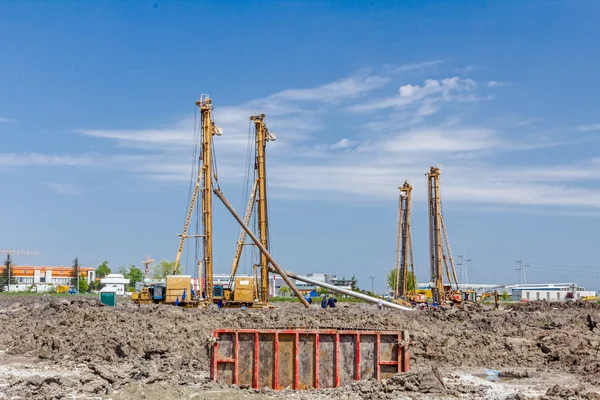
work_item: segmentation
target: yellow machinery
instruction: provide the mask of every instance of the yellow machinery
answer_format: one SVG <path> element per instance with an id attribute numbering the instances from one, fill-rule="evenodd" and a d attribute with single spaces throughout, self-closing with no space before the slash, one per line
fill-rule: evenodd
<path id="1" fill-rule="evenodd" d="M 441 205 L 441 200 L 439 178 L 441 172 L 439 167 L 432 166 L 427 174 L 428 178 L 428 202 L 429 224 L 430 262 L 430 269 L 431 281 L 433 285 L 432 289 L 433 301 L 439 304 L 445 302 L 460 303 L 462 299 L 461 293 L 458 289 L 458 281 L 449 243 L 448 237 L 444 223 Z M 444 265 L 448 283 L 444 284 L 443 277 Z M 456 286 L 452 290 L 452 284 Z M 444 243 L 446 250 L 444 252 Z"/>
<path id="2" fill-rule="evenodd" d="M 479 304 L 484 303 L 487 298 L 493 296 L 494 298 L 494 307 L 496 310 L 499 306 L 499 294 L 497 290 L 485 292 L 481 294 L 481 296 L 477 299 L 477 293 L 473 290 L 462 290 L 461 292 L 462 298 L 462 302 L 477 303 Z"/>
<path id="3" fill-rule="evenodd" d="M 254 278 L 238 278 L 236 275 L 245 242 L 246 233 L 242 228 L 237 244 L 232 266 L 232 270 L 229 282 L 229 288 L 223 288 L 222 306 L 227 307 L 238 307 L 242 305 L 264 308 L 269 306 L 269 273 L 270 265 L 265 253 L 260 252 L 260 263 L 254 266 Z M 275 135 L 269 131 L 265 122 L 265 113 L 258 115 L 254 115 L 249 118 L 255 125 L 255 160 L 254 165 L 255 177 L 244 219 L 244 223 L 248 225 L 252 217 L 256 202 L 256 215 L 260 242 L 265 249 L 269 250 L 266 169 L 266 143 L 275 140 Z"/>
<path id="4" fill-rule="evenodd" d="M 144 284 L 140 291 L 132 295 L 132 300 L 138 303 L 158 303 L 183 304 L 187 306 L 200 304 L 199 297 L 192 291 L 191 276 L 179 276 L 179 268 L 185 240 L 189 238 L 202 239 L 202 261 L 198 261 L 198 265 L 203 267 L 203 271 L 199 271 L 198 281 L 204 276 L 204 286 L 201 290 L 207 302 L 213 302 L 212 217 L 212 205 L 213 151 L 212 142 L 213 135 L 222 135 L 222 129 L 216 126 L 212 118 L 213 102 L 207 95 L 203 95 L 194 103 L 200 108 L 200 128 L 198 132 L 198 140 L 195 144 L 196 150 L 194 154 L 198 154 L 198 169 L 193 189 L 191 193 L 190 203 L 186 217 L 175 261 L 173 275 L 168 276 L 166 284 L 160 283 Z M 199 193 L 201 198 L 201 217 L 203 230 L 202 234 L 192 235 L 188 234 L 190 223 L 194 213 Z M 147 274 L 151 260 L 147 259 L 144 265 Z M 184 302 L 180 297 L 185 296 Z"/>
<path id="5" fill-rule="evenodd" d="M 139 292 L 132 293 L 132 300 L 137 304 L 170 304 L 185 307 L 197 307 L 200 301 L 193 294 L 191 275 L 168 275 L 166 278 L 166 283 L 156 283 L 144 284 Z"/>
<path id="6" fill-rule="evenodd" d="M 59 285 L 55 287 L 57 288 L 56 289 L 57 293 L 61 294 L 65 293 L 64 294 L 68 293 L 69 290 L 69 286 L 67 285 Z"/>
<path id="7" fill-rule="evenodd" d="M 396 268 L 394 294 L 394 299 L 401 300 L 405 304 L 419 304 L 426 303 L 428 299 L 426 295 L 413 289 L 409 291 L 409 279 L 414 279 L 413 285 L 416 285 L 416 276 L 414 270 L 414 261 L 412 245 L 411 228 L 412 186 L 405 180 L 403 186 L 399 187 L 398 214 L 397 239 L 396 242 Z"/>
<path id="8" fill-rule="evenodd" d="M 199 107 L 201 124 L 200 132 L 199 161 L 197 174 L 182 234 L 176 257 L 173 275 L 178 274 L 184 243 L 187 238 L 202 238 L 202 260 L 197 263 L 203 270 L 199 272 L 198 281 L 204 276 L 204 286 L 202 290 L 205 295 L 207 302 L 213 302 L 213 264 L 212 223 L 213 219 L 212 206 L 213 153 L 213 135 L 222 135 L 222 129 L 216 125 L 212 119 L 212 112 L 213 108 L 212 101 L 207 95 L 202 95 L 195 104 Z M 188 230 L 198 198 L 200 192 L 202 217 L 201 215 L 203 232 L 199 235 L 189 235 Z"/>

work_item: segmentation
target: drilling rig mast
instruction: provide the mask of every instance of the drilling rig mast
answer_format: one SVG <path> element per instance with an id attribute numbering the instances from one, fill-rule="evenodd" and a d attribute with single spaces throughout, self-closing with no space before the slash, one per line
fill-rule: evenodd
<path id="1" fill-rule="evenodd" d="M 408 296 L 409 288 L 408 289 L 409 267 L 414 278 L 414 267 L 411 234 L 411 209 L 412 187 L 406 180 L 403 186 L 399 187 L 398 216 L 397 241 L 396 260 L 396 277 L 394 295 L 395 298 Z"/>
<path id="2" fill-rule="evenodd" d="M 428 200 L 429 222 L 430 264 L 431 285 L 433 300 L 438 304 L 445 301 L 461 302 L 461 295 L 458 289 L 458 281 L 455 268 L 450 249 L 448 237 L 443 219 L 440 190 L 439 177 L 441 172 L 439 167 L 432 166 L 427 174 L 428 178 Z M 444 285 L 443 278 L 443 264 L 445 267 L 448 280 L 448 285 Z M 456 290 L 451 290 L 452 277 L 456 286 Z M 444 250 L 444 242 L 446 245 L 446 253 Z"/>
<path id="3" fill-rule="evenodd" d="M 212 223 L 213 218 L 212 211 L 212 178 L 213 174 L 212 145 L 213 135 L 222 135 L 222 129 L 216 125 L 212 119 L 212 112 L 213 108 L 212 101 L 207 95 L 201 95 L 200 99 L 194 103 L 200 108 L 201 122 L 201 142 L 199 159 L 200 163 L 197 176 L 184 226 L 183 233 L 179 235 L 181 238 L 174 266 L 174 275 L 178 273 L 182 253 L 185 241 L 185 239 L 192 237 L 201 237 L 203 245 L 202 261 L 204 280 L 204 291 L 208 300 L 211 301 L 213 297 L 213 288 Z M 188 235 L 188 230 L 200 190 L 201 188 L 202 220 L 202 225 L 203 231 L 201 235 Z"/>
<path id="4" fill-rule="evenodd" d="M 255 123 L 256 149 L 256 154 L 255 169 L 257 176 L 257 200 L 258 210 L 257 210 L 259 237 L 261 244 L 269 251 L 268 228 L 267 194 L 265 149 L 267 141 L 275 141 L 275 135 L 269 131 L 265 122 L 265 113 L 258 115 L 254 115 L 249 118 Z M 259 287 L 259 300 L 265 303 L 268 303 L 269 273 L 269 262 L 265 254 L 261 252 L 259 268 L 260 272 Z"/>

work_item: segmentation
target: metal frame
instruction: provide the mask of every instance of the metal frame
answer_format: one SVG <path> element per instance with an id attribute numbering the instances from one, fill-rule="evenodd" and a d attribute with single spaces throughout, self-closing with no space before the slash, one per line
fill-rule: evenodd
<path id="1" fill-rule="evenodd" d="M 376 364 L 375 379 L 381 380 L 381 366 L 397 366 L 397 372 L 408 372 L 410 368 L 410 360 L 409 337 L 408 331 L 339 330 L 335 329 L 285 329 L 218 329 L 212 332 L 214 340 L 212 346 L 210 376 L 212 380 L 219 381 L 219 364 L 233 364 L 232 383 L 236 385 L 247 385 L 258 390 L 261 373 L 260 366 L 259 335 L 264 334 L 273 335 L 273 347 L 274 345 L 272 368 L 269 369 L 267 376 L 273 375 L 270 387 L 277 390 L 286 388 L 280 387 L 279 376 L 280 357 L 279 346 L 280 335 L 294 335 L 294 358 L 291 364 L 293 369 L 293 390 L 300 390 L 299 369 L 300 358 L 299 353 L 299 339 L 301 335 L 314 336 L 314 351 L 312 355 L 314 364 L 314 388 L 333 387 L 340 387 L 340 359 L 340 336 L 353 336 L 355 341 L 355 366 L 352 380 L 361 380 L 361 336 L 375 336 L 375 351 L 373 360 Z M 319 382 L 319 357 L 321 352 L 320 335 L 330 335 L 335 337 L 334 344 L 335 359 L 334 386 L 327 386 Z M 240 382 L 239 375 L 239 334 L 253 335 L 253 345 L 252 382 Z M 382 336 L 393 337 L 397 346 L 397 351 L 392 360 L 381 360 L 380 348 Z M 228 334 L 233 335 L 233 358 L 219 358 L 219 342 L 221 334 Z M 247 357 L 243 353 L 240 357 Z"/>

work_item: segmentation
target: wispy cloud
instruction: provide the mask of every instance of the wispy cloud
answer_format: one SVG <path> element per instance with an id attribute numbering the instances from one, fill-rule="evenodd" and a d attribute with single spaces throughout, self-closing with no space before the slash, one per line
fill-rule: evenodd
<path id="1" fill-rule="evenodd" d="M 270 96 L 271 99 L 279 99 L 295 101 L 318 101 L 328 103 L 354 98 L 380 87 L 388 83 L 390 79 L 386 77 L 378 76 L 352 76 L 352 77 L 340 80 L 318 87 L 310 89 L 288 89 Z"/>
<path id="2" fill-rule="evenodd" d="M 600 124 L 593 124 L 591 125 L 582 125 L 578 127 L 578 130 L 581 131 L 600 131 Z"/>
<path id="3" fill-rule="evenodd" d="M 541 130 L 531 131 L 533 123 L 543 124 L 544 120 L 525 116 L 494 124 L 482 115 L 472 120 L 477 101 L 491 96 L 492 81 L 479 83 L 465 77 L 451 76 L 443 79 L 409 78 L 402 74 L 407 71 L 419 71 L 442 62 L 431 62 L 390 68 L 378 73 L 363 71 L 346 78 L 308 88 L 285 89 L 265 97 L 227 106 L 215 102 L 214 119 L 225 131 L 214 142 L 220 181 L 241 184 L 245 174 L 248 145 L 254 143 L 249 115 L 261 111 L 266 112 L 269 129 L 277 133 L 277 141 L 268 143 L 269 182 L 272 196 L 288 198 L 367 198 L 393 200 L 397 194 L 397 186 L 407 178 L 415 185 L 415 200 L 424 200 L 426 183 L 424 175 L 429 165 L 442 164 L 443 197 L 447 201 L 484 204 L 600 207 L 600 190 L 587 184 L 600 181 L 593 172 L 600 164 L 597 159 L 564 161 L 557 163 L 526 160 L 508 164 L 507 159 L 526 159 L 522 157 L 499 157 L 514 152 L 543 152 L 552 147 L 573 145 L 574 141 Z M 80 129 L 79 134 L 116 145 L 120 154 L 109 156 L 99 154 L 69 155 L 20 154 L 10 153 L 0 154 L 0 166 L 80 166 L 118 168 L 144 178 L 164 182 L 184 182 L 190 179 L 191 156 L 194 133 L 194 118 L 189 116 L 166 127 L 143 127 L 137 130 L 111 129 Z M 600 125 L 588 125 L 584 130 L 596 130 Z"/>
<path id="4" fill-rule="evenodd" d="M 4 117 L 0 116 L 0 123 L 14 122 L 14 120 Z"/>
<path id="5" fill-rule="evenodd" d="M 490 87 L 498 87 L 507 85 L 507 83 L 505 82 L 493 80 L 489 81 L 488 80 L 487 85 Z"/>
<path id="6" fill-rule="evenodd" d="M 418 63 L 412 64 L 408 64 L 397 66 L 391 66 L 388 68 L 388 72 L 393 73 L 404 73 L 415 70 L 423 70 L 432 66 L 441 64 L 445 62 L 445 60 L 434 60 Z"/>
<path id="7" fill-rule="evenodd" d="M 390 108 L 404 107 L 426 98 L 434 96 L 448 97 L 454 93 L 459 93 L 471 90 L 475 87 L 475 82 L 470 79 L 463 79 L 459 77 L 451 77 L 440 80 L 432 79 L 426 79 L 423 85 L 414 85 L 410 84 L 402 85 L 398 90 L 398 95 L 385 98 L 363 104 L 349 106 L 348 110 L 357 111 L 362 110 L 369 111 Z"/>
<path id="8" fill-rule="evenodd" d="M 29 166 L 33 165 L 54 166 L 84 166 L 92 164 L 92 157 L 88 156 L 58 155 L 52 155 L 37 153 L 0 153 L 0 166 L 8 167 Z"/>
<path id="9" fill-rule="evenodd" d="M 44 185 L 62 195 L 79 195 L 82 193 L 81 188 L 78 187 L 70 184 L 61 183 L 53 182 L 45 182 Z"/>

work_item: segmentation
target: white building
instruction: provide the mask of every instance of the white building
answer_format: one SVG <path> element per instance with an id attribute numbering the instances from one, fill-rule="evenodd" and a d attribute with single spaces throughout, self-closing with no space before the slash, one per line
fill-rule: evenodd
<path id="1" fill-rule="evenodd" d="M 533 301 L 537 300 L 558 301 L 577 300 L 587 296 L 597 296 L 595 291 L 588 291 L 574 283 L 555 283 L 553 284 L 528 284 L 507 286 L 507 290 L 512 290 L 512 297 L 513 301 Z"/>
<path id="2" fill-rule="evenodd" d="M 110 274 L 103 278 L 99 281 L 106 287 L 111 287 L 116 289 L 117 294 L 121 295 L 125 295 L 125 285 L 129 284 L 130 280 L 126 278 L 121 274 Z"/>

